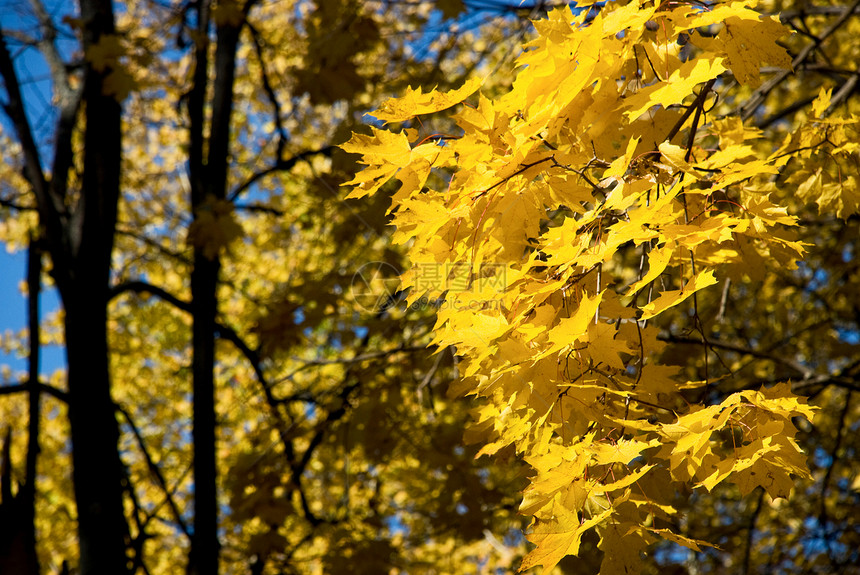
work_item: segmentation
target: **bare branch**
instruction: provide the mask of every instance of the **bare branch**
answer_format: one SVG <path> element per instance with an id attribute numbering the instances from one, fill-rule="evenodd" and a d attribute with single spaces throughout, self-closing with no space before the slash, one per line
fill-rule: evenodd
<path id="1" fill-rule="evenodd" d="M 818 15 L 835 16 L 843 14 L 845 7 L 837 5 L 825 6 L 816 6 L 806 5 L 799 9 L 782 11 L 779 15 L 782 22 L 787 22 L 795 18 L 807 16 Z M 856 14 L 860 14 L 860 6 L 855 6 L 852 13 Z"/>
<path id="2" fill-rule="evenodd" d="M 259 33 L 255 27 L 248 21 L 247 26 L 251 34 L 252 40 L 259 63 L 260 67 L 262 84 L 265 92 L 273 108 L 273 117 L 278 137 L 276 157 L 280 159 L 283 154 L 283 150 L 289 138 L 283 124 L 280 104 L 278 100 L 274 89 L 270 81 L 266 67 L 263 52 L 263 47 L 259 37 Z"/>
<path id="3" fill-rule="evenodd" d="M 711 340 L 707 340 L 708 347 L 714 349 L 721 349 L 755 357 L 770 360 L 783 365 L 802 375 L 805 381 L 815 376 L 813 370 L 795 361 L 767 352 L 751 349 L 743 346 Z M 670 334 L 657 338 L 668 343 L 702 345 L 702 340 L 688 337 L 674 335 Z"/>
<path id="4" fill-rule="evenodd" d="M 116 409 L 122 414 L 130 428 L 146 461 L 147 466 L 161 489 L 165 495 L 166 501 L 176 522 L 179 526 L 184 535 L 190 539 L 191 535 L 188 526 L 182 517 L 171 491 L 168 487 L 163 474 L 160 468 L 149 453 L 144 439 L 139 429 L 126 409 L 117 403 Z"/>
<path id="5" fill-rule="evenodd" d="M 154 249 L 163 255 L 181 262 L 190 266 L 191 262 L 190 259 L 180 252 L 173 251 L 163 245 L 156 240 L 131 230 L 118 226 L 116 232 L 119 235 L 132 238 Z"/>
<path id="6" fill-rule="evenodd" d="M 4 198 L 0 198 L 0 206 L 12 209 L 20 212 L 33 211 L 38 209 L 33 206 L 29 206 L 22 204 L 16 202 L 16 201 Z"/>
<path id="7" fill-rule="evenodd" d="M 234 201 L 254 184 L 261 179 L 276 172 L 284 172 L 292 170 L 295 165 L 301 161 L 305 161 L 314 156 L 319 155 L 329 157 L 335 148 L 334 146 L 325 146 L 315 150 L 308 150 L 295 155 L 288 159 L 283 159 L 279 158 L 274 165 L 263 169 L 255 173 L 230 193 L 228 197 L 229 201 Z"/>
<path id="8" fill-rule="evenodd" d="M 3 79 L 8 97 L 8 101 L 3 103 L 3 108 L 14 127 L 21 145 L 25 162 L 25 175 L 33 187 L 40 201 L 40 206 L 46 199 L 47 183 L 41 167 L 41 162 L 37 146 L 24 107 L 19 80 L 6 41 L 6 33 L 0 28 L 0 75 Z"/>
<path id="9" fill-rule="evenodd" d="M 761 85 L 746 102 L 739 107 L 738 111 L 744 121 L 750 118 L 773 90 L 811 55 L 823 42 L 846 22 L 860 6 L 860 0 L 855 0 L 851 7 L 843 8 L 839 17 L 819 36 L 812 42 L 803 48 L 794 59 L 790 70 L 783 70 Z"/>
<path id="10" fill-rule="evenodd" d="M 81 87 L 76 90 L 72 88 L 66 66 L 55 43 L 57 31 L 50 16 L 41 0 L 30 0 L 31 5 L 39 21 L 42 36 L 37 45 L 49 66 L 53 87 L 57 94 L 59 108 L 64 109 L 72 105 L 81 97 Z"/>
<path id="11" fill-rule="evenodd" d="M 845 100 L 856 90 L 858 81 L 860 78 L 860 69 L 857 69 L 832 97 L 830 105 L 824 113 L 822 117 L 827 117 Z"/>
<path id="12" fill-rule="evenodd" d="M 0 396 L 18 393 L 30 392 L 33 387 L 28 380 L 24 382 L 16 384 L 0 386 Z M 60 389 L 40 382 L 37 385 L 39 391 L 47 394 L 66 403 L 68 402 L 68 393 L 65 391 Z"/>
<path id="13" fill-rule="evenodd" d="M 175 296 L 164 289 L 144 281 L 135 280 L 122 283 L 112 287 L 109 291 L 108 302 L 126 292 L 133 292 L 138 294 L 145 293 L 150 293 L 155 296 L 181 310 L 190 313 L 191 311 L 191 304 Z"/>
<path id="14" fill-rule="evenodd" d="M 703 86 L 693 103 L 688 106 L 682 116 L 670 130 L 664 141 L 671 141 L 674 137 L 681 129 L 689 117 L 694 112 L 701 113 L 706 99 L 713 87 L 717 79 L 711 79 Z M 695 128 L 693 128 L 693 136 L 694 138 Z"/>

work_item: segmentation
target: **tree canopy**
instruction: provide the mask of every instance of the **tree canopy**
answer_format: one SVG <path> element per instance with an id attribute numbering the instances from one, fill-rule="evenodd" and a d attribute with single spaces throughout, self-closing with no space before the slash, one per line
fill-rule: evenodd
<path id="1" fill-rule="evenodd" d="M 0 571 L 20 573 L 453 573 L 848 573 L 859 563 L 857 446 L 860 333 L 858 238 L 858 6 L 767 2 L 506 3 L 500 0 L 129 1 L 81 0 L 78 6 L 33 0 L 0 12 L 0 75 L 5 116 L 0 126 L 0 237 L 8 250 L 29 252 L 21 306 L 27 325 L 2 335 L 2 347 L 27 359 L 28 371 L 0 375 Z M 42 347 L 62 346 L 67 365 L 43 374 Z M 45 314 L 36 295 L 55 287 L 62 309 Z"/>

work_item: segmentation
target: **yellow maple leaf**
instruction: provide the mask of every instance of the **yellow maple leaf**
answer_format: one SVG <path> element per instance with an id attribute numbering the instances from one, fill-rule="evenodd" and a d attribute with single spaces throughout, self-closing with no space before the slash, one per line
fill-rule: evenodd
<path id="1" fill-rule="evenodd" d="M 685 20 L 677 24 L 677 30 L 689 30 L 697 28 L 702 28 L 725 22 L 726 19 L 733 17 L 744 19 L 759 20 L 760 14 L 749 7 L 747 2 L 743 1 L 736 1 L 734 2 L 729 2 L 716 6 L 712 6 L 707 9 L 696 9 L 692 6 L 681 6 L 685 13 L 692 11 Z"/>
<path id="2" fill-rule="evenodd" d="M 593 456 L 597 464 L 604 465 L 614 463 L 621 463 L 627 465 L 634 459 L 640 456 L 642 451 L 647 448 L 652 446 L 652 444 L 635 440 L 626 440 L 622 439 L 614 443 L 609 443 L 603 442 L 594 444 L 592 448 Z"/>
<path id="3" fill-rule="evenodd" d="M 718 549 L 717 546 L 705 541 L 689 538 L 675 533 L 668 529 L 647 529 L 652 533 L 659 535 L 663 538 L 688 548 L 696 552 L 702 552 L 701 547 L 704 546 Z"/>
<path id="4" fill-rule="evenodd" d="M 611 523 L 598 529 L 600 536 L 598 547 L 603 553 L 603 557 L 600 567 L 600 573 L 612 575 L 618 574 L 631 575 L 639 575 L 643 564 L 641 554 L 649 544 L 648 532 L 639 526 L 628 522 L 622 523 Z"/>
<path id="5" fill-rule="evenodd" d="M 643 477 L 647 473 L 657 465 L 651 464 L 650 465 L 646 465 L 618 480 L 613 482 L 601 485 L 597 488 L 602 492 L 606 493 L 618 490 L 627 487 L 631 485 Z"/>
<path id="6" fill-rule="evenodd" d="M 821 118 L 824 113 L 830 105 L 832 89 L 826 89 L 821 87 L 818 95 L 812 105 L 813 115 L 817 118 Z"/>
<path id="7" fill-rule="evenodd" d="M 589 520 L 581 521 L 577 513 L 567 510 L 564 506 L 557 504 L 552 508 L 554 512 L 552 519 L 539 521 L 527 538 L 531 542 L 537 545 L 523 560 L 519 571 L 525 571 L 537 565 L 543 565 L 541 573 L 545 574 L 551 571 L 564 556 L 578 554 L 582 536 L 585 532 L 609 518 L 612 513 L 611 507 Z"/>
<path id="8" fill-rule="evenodd" d="M 397 133 L 371 127 L 372 135 L 354 134 L 349 141 L 341 145 L 342 149 L 349 153 L 362 153 L 362 160 L 366 165 L 381 164 L 388 164 L 398 167 L 405 167 L 410 163 L 412 149 L 404 133 Z"/>
<path id="9" fill-rule="evenodd" d="M 340 146 L 345 152 L 362 154 L 362 162 L 369 167 L 356 174 L 358 175 L 352 180 L 341 185 L 346 186 L 355 186 L 353 190 L 347 195 L 347 199 L 359 198 L 373 193 L 392 178 L 400 169 L 409 165 L 412 158 L 412 150 L 405 133 L 395 133 L 371 127 L 372 135 L 354 134 L 350 140 Z"/>
<path id="10" fill-rule="evenodd" d="M 651 250 L 648 256 L 648 269 L 647 273 L 643 275 L 642 279 L 631 285 L 627 294 L 634 294 L 659 276 L 664 272 L 677 248 L 674 242 L 669 242 L 657 248 Z"/>
<path id="11" fill-rule="evenodd" d="M 738 18 L 734 16 L 726 19 L 725 28 L 724 45 L 728 59 L 728 65 L 738 82 L 756 87 L 762 83 L 759 72 L 762 63 L 767 63 L 780 68 L 791 68 L 792 62 L 786 50 L 777 44 L 777 40 L 787 34 L 787 30 L 775 17 L 765 17 L 758 21 Z"/>
<path id="12" fill-rule="evenodd" d="M 548 338 L 552 346 L 537 357 L 540 358 L 573 346 L 577 341 L 581 341 L 588 331 L 589 324 L 593 319 L 603 295 L 602 292 L 592 297 L 584 296 L 580 302 L 578 307 L 571 317 L 562 319 L 556 326 L 549 331 Z"/>
<path id="13" fill-rule="evenodd" d="M 237 27 L 241 25 L 245 18 L 242 8 L 236 0 L 221 0 L 212 8 L 212 20 L 219 26 L 224 26 Z"/>
<path id="14" fill-rule="evenodd" d="M 672 393 L 689 386 L 689 383 L 680 383 L 676 378 L 680 377 L 680 368 L 676 366 L 657 365 L 649 364 L 643 367 L 639 383 L 638 389 L 644 392 L 653 394 L 664 393 Z"/>
<path id="15" fill-rule="evenodd" d="M 619 354 L 629 354 L 631 351 L 626 340 L 617 337 L 618 333 L 615 325 L 602 322 L 597 324 L 590 324 L 588 328 L 588 338 L 589 342 L 588 351 L 589 355 L 595 360 L 595 363 L 601 362 L 615 369 L 623 370 L 625 365 Z"/>
<path id="16" fill-rule="evenodd" d="M 766 459 L 762 458 L 749 468 L 737 473 L 733 480 L 738 486 L 742 494 L 746 495 L 759 486 L 763 487 L 771 498 L 788 498 L 794 483 L 789 474 L 781 466 L 772 464 Z"/>
<path id="17" fill-rule="evenodd" d="M 126 69 L 122 66 L 115 66 L 111 72 L 104 78 L 103 87 L 104 94 L 114 96 L 116 100 L 122 102 L 134 90 L 138 88 L 138 83 Z"/>
<path id="18" fill-rule="evenodd" d="M 437 8 L 441 11 L 444 18 L 454 18 L 466 10 L 466 6 L 463 0 L 437 0 Z"/>
<path id="19" fill-rule="evenodd" d="M 625 104 L 629 109 L 623 113 L 630 119 L 634 120 L 639 117 L 653 106 L 659 105 L 665 108 L 669 106 L 682 103 L 684 99 L 694 93 L 695 86 L 716 77 L 727 69 L 723 66 L 722 57 L 713 59 L 697 59 L 686 62 L 677 70 L 675 70 L 667 80 L 641 90 L 626 100 Z"/>
<path id="20" fill-rule="evenodd" d="M 243 229 L 235 217 L 232 203 L 226 200 L 217 200 L 211 196 L 195 211 L 195 217 L 188 230 L 187 242 L 196 247 L 202 249 L 203 255 L 208 259 L 214 259 L 222 249 L 226 248 L 231 242 L 243 235 Z"/>
<path id="21" fill-rule="evenodd" d="M 447 109 L 463 101 L 479 89 L 483 82 L 481 78 L 473 77 L 466 81 L 464 85 L 458 89 L 447 92 L 440 92 L 434 89 L 424 93 L 420 87 L 416 89 L 409 87 L 404 95 L 398 98 L 391 98 L 382 103 L 379 109 L 369 114 L 386 123 L 405 121 L 419 115 L 433 113 Z"/>
<path id="22" fill-rule="evenodd" d="M 672 290 L 663 292 L 658 298 L 641 308 L 643 313 L 640 319 L 649 319 L 676 305 L 680 304 L 696 292 L 717 282 L 713 270 L 706 270 L 697 274 L 687 282 L 682 290 Z"/>
<path id="23" fill-rule="evenodd" d="M 833 182 L 825 184 L 820 188 L 820 193 L 815 200 L 819 207 L 819 213 L 834 213 L 840 218 L 846 220 L 851 216 L 860 211 L 860 189 L 858 186 L 856 178 L 852 175 L 844 178 L 839 182 Z"/>
<path id="24" fill-rule="evenodd" d="M 88 47 L 86 51 L 86 58 L 95 70 L 102 72 L 108 68 L 114 66 L 126 52 L 125 48 L 121 45 L 119 36 L 111 34 L 105 34 L 100 37 L 98 42 Z"/>

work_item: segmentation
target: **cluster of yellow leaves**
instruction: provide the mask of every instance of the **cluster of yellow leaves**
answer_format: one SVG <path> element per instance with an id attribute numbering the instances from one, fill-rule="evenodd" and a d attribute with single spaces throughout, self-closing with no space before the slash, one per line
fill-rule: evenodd
<path id="1" fill-rule="evenodd" d="M 857 179 L 852 173 L 857 154 L 860 149 L 860 117 L 853 115 L 845 117 L 828 118 L 825 114 L 829 111 L 832 90 L 822 88 L 812 106 L 813 117 L 787 138 L 782 147 L 783 152 L 795 154 L 802 167 L 792 174 L 787 183 L 796 188 L 798 197 L 805 202 L 817 204 L 820 213 L 833 213 L 844 220 L 860 211 L 860 191 Z"/>
<path id="2" fill-rule="evenodd" d="M 223 249 L 227 247 L 231 242 L 243 235 L 242 227 L 235 217 L 232 203 L 225 200 L 220 200 L 210 197 L 197 210 L 194 220 L 189 227 L 187 241 L 191 245 L 202 248 L 205 257 L 212 259 Z"/>
<path id="3" fill-rule="evenodd" d="M 795 154 L 796 147 L 762 155 L 748 142 L 758 135 L 733 117 L 705 124 L 708 93 L 728 70 L 738 81 L 758 85 L 760 65 L 790 66 L 790 59 L 775 42 L 785 32 L 775 19 L 761 17 L 742 0 L 707 10 L 694 3 L 655 4 L 635 1 L 574 13 L 566 7 L 535 23 L 538 34 L 517 62 L 522 67 L 511 91 L 492 101 L 483 95 L 453 116 L 463 135 L 423 137 L 414 127 L 396 133 L 374 127 L 370 136 L 356 135 L 343 147 L 369 166 L 352 181 L 351 198 L 374 193 L 394 177 L 402 184 L 393 197 L 394 240 L 410 246 L 411 269 L 401 278 L 412 302 L 423 296 L 440 301 L 434 344 L 456 347 L 464 375 L 453 391 L 485 398 L 467 438 L 485 443 L 480 454 L 492 454 L 512 444 L 535 471 L 520 510 L 534 519 L 528 538 L 537 546 L 524 560 L 522 570 L 540 564 L 547 573 L 566 555 L 577 555 L 582 534 L 597 529 L 601 550 L 634 549 L 629 553 L 607 553 L 601 573 L 639 572 L 639 551 L 659 537 L 699 550 L 700 543 L 658 526 L 675 512 L 664 486 L 672 482 L 711 489 L 723 480 L 737 483 L 743 493 L 762 485 L 772 497 L 788 496 L 793 476 L 807 476 L 803 454 L 793 439 L 792 417 L 811 413 L 786 385 L 734 394 L 717 406 L 691 405 L 681 391 L 707 389 L 713 381 L 686 381 L 678 368 L 658 363 L 662 348 L 659 326 L 670 311 L 689 310 L 689 325 L 701 330 L 698 306 L 724 271 L 754 275 L 759 259 L 770 256 L 792 268 L 804 248 L 782 229 L 796 220 L 769 200 L 770 180 Z M 373 116 L 393 123 L 447 109 L 474 93 L 476 80 L 443 95 L 412 90 L 403 99 L 387 101 Z M 724 22 L 713 38 L 699 31 Z M 427 276 L 444 264 L 449 277 Z"/>
<path id="4" fill-rule="evenodd" d="M 112 95 L 119 101 L 125 100 L 132 91 L 138 88 L 138 84 L 126 65 L 122 63 L 128 52 L 118 35 L 105 35 L 95 44 L 89 47 L 86 53 L 86 58 L 95 70 L 101 72 L 107 72 L 104 82 L 104 89 L 107 94 Z"/>
<path id="5" fill-rule="evenodd" d="M 93 67 L 107 75 L 106 88 L 124 100 L 122 195 L 113 257 L 115 286 L 143 279 L 181 302 L 189 302 L 190 245 L 203 246 L 208 255 L 223 252 L 218 321 L 231 328 L 257 353 L 279 404 L 266 405 L 258 378 L 240 349 L 218 340 L 219 475 L 230 510 L 222 514 L 223 572 L 245 573 L 255 553 L 267 572 L 279 570 L 388 572 L 392 565 L 457 575 L 489 568 L 485 558 L 495 554 L 506 567 L 520 549 L 485 537 L 484 529 L 503 539 L 511 519 L 512 498 L 522 487 L 517 468 L 471 463 L 473 451 L 460 449 L 460 434 L 467 407 L 436 392 L 451 370 L 450 354 L 442 361 L 414 350 L 426 333 L 425 319 L 406 325 L 395 309 L 384 318 L 368 317 L 350 284 L 356 264 L 378 259 L 399 267 L 401 254 L 387 245 L 383 204 L 344 207 L 331 186 L 354 171 L 354 162 L 340 154 L 306 158 L 287 172 L 274 164 L 306 151 L 325 147 L 357 122 L 355 112 L 401 88 L 404 78 L 449 84 L 454 71 L 471 68 L 492 49 L 504 55 L 511 21 L 492 22 L 450 35 L 426 24 L 436 6 L 452 16 L 466 7 L 458 0 L 397 3 L 350 0 L 263 2 L 214 1 L 212 16 L 215 25 L 233 25 L 245 6 L 252 26 L 245 27 L 238 49 L 229 178 L 233 192 L 244 182 L 255 181 L 232 205 L 212 200 L 190 218 L 186 175 L 189 137 L 185 101 L 191 85 L 197 22 L 187 14 L 144 1 L 129 0 L 117 11 L 117 34 L 103 37 L 84 54 Z M 136 537 L 142 514 L 145 570 L 171 574 L 188 562 L 188 539 L 181 520 L 192 521 L 190 414 L 191 318 L 183 305 L 170 305 L 161 295 L 144 293 L 115 296 L 110 305 L 112 397 L 130 416 L 121 416 L 123 461 L 128 465 L 128 487 L 146 513 L 126 508 Z M 44 493 L 39 495 L 39 551 L 44 569 L 58 572 L 63 559 L 76 566 L 74 497 L 68 472 L 69 436 L 64 413 L 53 415 L 63 426 L 46 426 Z M 14 145 L 3 138 L 8 161 L 0 169 L 3 201 L 30 208 L 35 204 Z M 16 213 L 0 206 L 0 234 L 10 249 L 22 249 L 38 223 L 35 210 Z M 84 129 L 73 138 L 76 169 L 70 170 L 71 199 L 81 186 Z M 281 444 L 288 440 L 309 463 L 299 486 Z M 25 430 L 26 403 L 18 402 L 19 415 L 0 419 Z M 26 349 L 26 330 L 2 338 L 23 353 Z M 416 61 L 414 47 L 420 44 L 445 59 Z M 14 466 L 22 471 L 26 434 L 18 434 Z M 349 356 L 389 348 L 395 351 L 358 363 Z M 264 473 L 248 466 L 244 455 L 255 461 L 280 460 Z M 301 488 L 318 522 L 296 501 Z M 356 379 L 361 381 L 346 403 L 339 397 Z M 77 32 L 85 22 L 68 16 L 64 21 Z M 385 397 L 387 387 L 414 391 Z M 50 384 L 62 389 L 62 372 Z"/>
<path id="6" fill-rule="evenodd" d="M 380 42 L 380 31 L 376 21 L 369 13 L 364 3 L 353 0 L 343 2 L 339 0 L 316 0 L 313 4 L 315 9 L 307 24 L 307 56 L 304 69 L 296 71 L 299 92 L 307 92 L 314 103 L 330 104 L 339 100 L 352 97 L 364 89 L 366 81 L 359 72 L 357 56 L 369 50 Z"/>
<path id="7" fill-rule="evenodd" d="M 801 414 L 811 420 L 813 411 L 802 401 L 792 397 L 788 383 L 768 389 L 735 393 L 719 405 L 706 407 L 696 406 L 678 419 L 677 423 L 662 426 L 664 456 L 669 461 L 673 476 L 686 481 L 692 478 L 701 478 L 699 484 L 710 490 L 731 475 L 745 495 L 758 486 L 763 486 L 771 497 L 788 497 L 793 484 L 789 474 L 801 476 L 806 474 L 805 460 L 794 440 L 795 431 L 790 418 Z M 710 447 L 712 435 L 728 427 L 730 431 L 731 453 L 723 458 Z"/>

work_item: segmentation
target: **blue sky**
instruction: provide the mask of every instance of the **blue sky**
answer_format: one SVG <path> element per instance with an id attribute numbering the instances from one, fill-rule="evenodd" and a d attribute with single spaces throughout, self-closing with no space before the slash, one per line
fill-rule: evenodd
<path id="1" fill-rule="evenodd" d="M 20 282 L 25 279 L 27 256 L 25 251 L 9 254 L 3 246 L 0 250 L 0 334 L 9 330 L 16 332 L 25 327 L 27 322 L 27 304 L 19 289 Z M 65 365 L 64 351 L 56 346 L 42 347 L 42 363 L 40 373 L 46 375 Z M 0 365 L 8 365 L 14 372 L 26 372 L 27 367 L 26 359 L 7 354 L 0 348 Z M 53 311 L 59 308 L 57 293 L 53 288 L 42 292 L 40 300 L 42 313 Z"/>
<path id="2" fill-rule="evenodd" d="M 37 49 L 24 49 L 18 42 L 10 42 L 9 47 L 12 52 L 22 84 L 22 91 L 29 119 L 41 140 L 42 152 L 50 158 L 51 148 L 50 144 L 51 130 L 39 129 L 54 123 L 54 112 L 50 105 L 50 87 L 47 68 Z M 20 283 L 25 279 L 27 256 L 25 251 L 9 254 L 4 243 L 0 242 L 0 335 L 8 330 L 16 332 L 27 326 L 27 303 L 19 289 Z M 33 26 L 35 21 L 29 4 L 20 0 L 0 0 L 0 24 L 9 29 L 27 29 Z M 42 348 L 41 374 L 48 374 L 65 365 L 64 351 L 55 346 Z M 60 308 L 56 290 L 42 291 L 40 312 L 44 314 Z M 0 348 L 0 365 L 9 365 L 14 372 L 27 371 L 26 359 L 7 354 Z M 54 15 L 72 12 L 74 6 L 65 0 L 48 0 L 45 4 L 48 11 Z M 5 114 L 0 112 L 0 117 L 4 130 L 12 132 Z"/>
<path id="3" fill-rule="evenodd" d="M 0 303 L 0 334 L 9 330 L 16 331 L 26 324 L 26 303 L 19 290 L 19 283 L 24 277 L 26 265 L 26 254 L 22 252 L 15 254 L 8 254 L 5 249 L 0 249 Z M 26 364 L 24 360 L 6 354 L 4 350 L 0 348 L 0 364 L 7 364 L 15 371 L 26 370 Z"/>

